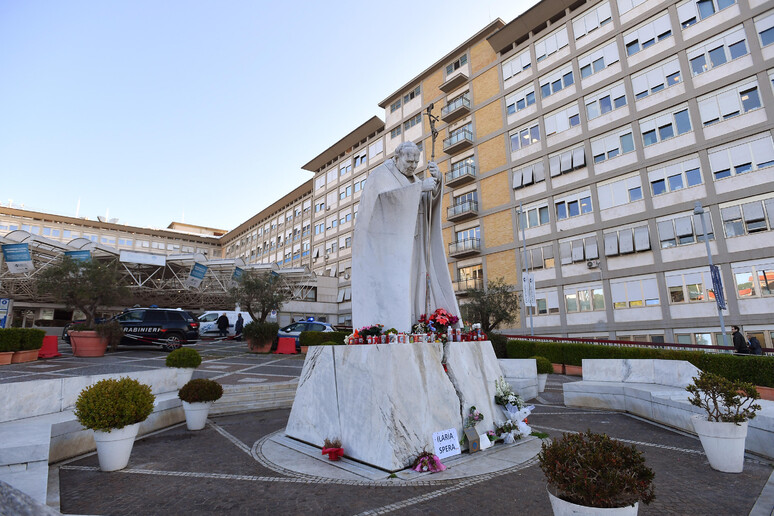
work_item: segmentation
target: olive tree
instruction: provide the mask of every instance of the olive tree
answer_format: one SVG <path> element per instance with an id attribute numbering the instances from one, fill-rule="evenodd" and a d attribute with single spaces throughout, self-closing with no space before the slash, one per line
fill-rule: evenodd
<path id="1" fill-rule="evenodd" d="M 279 310 L 284 303 L 289 299 L 290 295 L 280 280 L 277 274 L 273 272 L 251 270 L 246 269 L 234 287 L 229 291 L 234 302 L 238 304 L 249 313 L 253 320 L 263 324 L 272 310 Z"/>
<path id="2" fill-rule="evenodd" d="M 517 319 L 519 304 L 519 294 L 513 290 L 514 286 L 507 284 L 502 277 L 488 282 L 485 288 L 481 289 L 472 288 L 467 290 L 467 302 L 460 307 L 466 320 L 473 322 L 480 322 L 482 331 L 488 334 L 502 323 L 510 323 Z"/>

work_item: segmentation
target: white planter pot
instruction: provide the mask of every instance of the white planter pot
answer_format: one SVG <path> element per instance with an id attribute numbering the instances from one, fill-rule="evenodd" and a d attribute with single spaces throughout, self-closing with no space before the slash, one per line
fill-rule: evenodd
<path id="1" fill-rule="evenodd" d="M 140 423 L 136 423 L 120 429 L 115 429 L 109 432 L 99 431 L 95 430 L 94 433 L 100 467 L 101 471 L 115 471 L 125 468 L 128 462 L 133 446 L 134 441 L 139 429 Z"/>
<path id="2" fill-rule="evenodd" d="M 570 503 L 555 496 L 547 489 L 554 516 L 636 516 L 638 513 L 638 502 L 631 506 L 615 508 L 600 508 L 584 506 Z"/>
<path id="3" fill-rule="evenodd" d="M 702 415 L 694 415 L 691 417 L 694 428 L 700 439 L 704 450 L 711 467 L 717 471 L 732 473 L 739 473 L 743 472 L 745 443 L 749 423 L 746 421 L 737 425 L 733 423 L 707 421 L 706 417 Z"/>
<path id="4" fill-rule="evenodd" d="M 196 368 L 177 368 L 178 372 L 177 379 L 177 389 L 179 390 L 191 379 L 192 375 Z"/>
<path id="5" fill-rule="evenodd" d="M 204 429 L 210 408 L 214 402 L 200 402 L 190 403 L 183 401 L 182 403 L 184 410 L 186 419 L 187 429 L 194 431 Z"/>
<path id="6" fill-rule="evenodd" d="M 539 374 L 537 375 L 538 379 L 538 392 L 540 393 L 544 392 L 548 374 Z"/>

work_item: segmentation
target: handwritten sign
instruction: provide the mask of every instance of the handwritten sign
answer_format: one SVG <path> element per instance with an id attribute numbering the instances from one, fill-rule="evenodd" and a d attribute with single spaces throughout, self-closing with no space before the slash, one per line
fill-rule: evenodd
<path id="1" fill-rule="evenodd" d="M 455 428 L 450 429 L 437 432 L 433 434 L 434 451 L 440 460 L 447 457 L 460 454 L 461 450 L 459 443 L 459 439 Z"/>

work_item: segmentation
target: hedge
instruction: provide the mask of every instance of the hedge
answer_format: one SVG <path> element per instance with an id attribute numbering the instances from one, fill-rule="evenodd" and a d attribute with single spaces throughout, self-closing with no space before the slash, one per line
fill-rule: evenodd
<path id="1" fill-rule="evenodd" d="M 732 380 L 742 380 L 759 386 L 774 387 L 774 356 L 742 356 L 723 353 L 709 353 L 698 351 L 671 350 L 641 347 L 623 347 L 576 343 L 546 342 L 519 340 L 509 340 L 507 344 L 507 353 L 509 358 L 529 358 L 535 355 L 545 356 L 553 363 L 578 366 L 582 366 L 582 359 L 660 359 L 688 361 L 701 370 L 717 374 Z"/>
<path id="2" fill-rule="evenodd" d="M 19 351 L 39 349 L 42 347 L 43 339 L 46 334 L 44 330 L 23 328 L 10 328 L 6 329 L 0 329 L 0 351 Z"/>
<path id="3" fill-rule="evenodd" d="M 336 331 L 331 332 L 309 331 L 303 331 L 299 337 L 299 345 L 304 346 L 310 346 L 323 345 L 326 341 L 331 341 L 341 345 L 345 344 L 344 339 L 352 332 Z"/>

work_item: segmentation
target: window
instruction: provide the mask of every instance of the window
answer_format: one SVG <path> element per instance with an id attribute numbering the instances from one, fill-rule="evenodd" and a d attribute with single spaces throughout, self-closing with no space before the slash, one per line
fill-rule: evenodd
<path id="1" fill-rule="evenodd" d="M 524 208 L 524 211 L 520 215 L 520 220 L 521 228 L 527 229 L 547 224 L 550 222 L 549 217 L 549 210 L 547 204 Z"/>
<path id="2" fill-rule="evenodd" d="M 325 223 L 315 224 L 315 235 L 322 234 L 324 233 L 325 229 Z"/>
<path id="3" fill-rule="evenodd" d="M 606 68 L 619 61 L 618 47 L 614 39 L 604 45 L 578 58 L 578 64 L 582 79 L 590 76 Z"/>
<path id="4" fill-rule="evenodd" d="M 774 165 L 774 142 L 769 134 L 752 136 L 744 141 L 709 149 L 708 154 L 711 170 L 716 180 L 725 178 Z"/>
<path id="5" fill-rule="evenodd" d="M 770 229 L 770 223 L 774 221 L 774 197 L 762 200 L 756 200 L 734 205 L 727 205 L 721 206 L 721 215 L 723 222 L 726 237 L 730 238 L 762 231 L 766 231 Z M 767 224 L 767 214 L 769 220 Z"/>
<path id="6" fill-rule="evenodd" d="M 390 112 L 392 113 L 400 109 L 401 105 L 401 99 L 399 99 L 390 105 Z"/>
<path id="7" fill-rule="evenodd" d="M 528 146 L 534 143 L 540 142 L 540 132 L 538 123 L 534 123 L 534 125 L 522 128 L 511 133 L 510 139 L 511 141 L 511 152 L 515 152 Z"/>
<path id="8" fill-rule="evenodd" d="M 669 304 L 675 304 L 705 302 L 715 302 L 715 294 L 712 288 L 712 281 L 710 272 L 698 269 L 664 273 L 667 288 L 669 295 Z"/>
<path id="9" fill-rule="evenodd" d="M 583 191 L 583 192 L 572 194 L 564 198 L 555 201 L 555 211 L 557 220 L 561 220 L 593 212 L 590 194 L 588 190 Z"/>
<path id="10" fill-rule="evenodd" d="M 415 89 L 403 96 L 403 104 L 407 104 L 412 100 L 419 97 L 420 93 L 420 86 L 417 86 Z"/>
<path id="11" fill-rule="evenodd" d="M 538 315 L 558 314 L 559 312 L 558 294 L 556 290 L 546 291 L 542 290 L 540 291 L 536 291 L 536 307 L 527 307 L 527 314 Z"/>
<path id="12" fill-rule="evenodd" d="M 456 129 L 448 131 L 449 136 L 444 142 L 444 146 L 450 146 L 462 141 L 466 140 L 473 141 L 472 125 L 472 121 Z"/>
<path id="13" fill-rule="evenodd" d="M 559 243 L 560 259 L 562 265 L 567 265 L 588 260 L 594 260 L 599 258 L 599 252 L 596 237 L 591 236 L 589 237 L 576 239 Z"/>
<path id="14" fill-rule="evenodd" d="M 513 170 L 513 188 L 517 189 L 541 182 L 545 180 L 545 174 L 543 162 L 539 161 L 529 165 L 522 167 Z"/>
<path id="15" fill-rule="evenodd" d="M 364 186 L 366 180 L 365 176 L 361 178 L 356 178 L 354 182 L 354 192 L 357 192 L 362 190 Z"/>
<path id="16" fill-rule="evenodd" d="M 634 151 L 634 144 L 631 129 L 627 127 L 599 137 L 591 141 L 592 152 L 594 163 L 600 163 L 626 153 Z"/>
<path id="17" fill-rule="evenodd" d="M 575 18 L 572 20 L 574 37 L 576 41 L 591 33 L 600 27 L 605 25 L 611 21 L 611 10 L 609 2 L 604 3 L 588 11 L 582 15 Z"/>
<path id="18" fill-rule="evenodd" d="M 770 11 L 770 12 L 755 18 L 754 22 L 756 31 L 758 33 L 762 47 L 765 47 L 774 43 L 774 11 Z"/>
<path id="19" fill-rule="evenodd" d="M 688 132 L 692 131 L 687 107 L 681 106 L 677 106 L 678 111 L 671 113 L 660 113 L 640 121 L 640 128 L 642 135 L 643 143 L 645 147 Z"/>
<path id="20" fill-rule="evenodd" d="M 647 0 L 617 0 L 617 3 L 620 16 L 621 15 L 642 4 Z"/>
<path id="21" fill-rule="evenodd" d="M 544 269 L 554 268 L 555 264 L 553 245 L 548 245 L 534 248 L 527 249 L 526 256 L 527 267 L 530 269 L 537 269 L 546 268 Z"/>
<path id="22" fill-rule="evenodd" d="M 643 278 L 629 278 L 622 280 L 611 280 L 610 285 L 614 310 L 615 309 L 635 308 L 649 306 L 658 306 L 660 303 L 659 298 L 657 281 L 655 277 L 647 277 Z"/>
<path id="23" fill-rule="evenodd" d="M 452 63 L 446 66 L 446 72 L 447 76 L 451 74 L 463 66 L 467 64 L 467 55 L 465 54 Z"/>
<path id="24" fill-rule="evenodd" d="M 365 164 L 366 164 L 366 155 L 364 152 L 362 155 L 356 156 L 353 159 L 354 164 L 353 162 L 355 168 L 357 168 Z"/>
<path id="25" fill-rule="evenodd" d="M 615 256 L 629 254 L 637 252 L 645 252 L 651 250 L 649 231 L 649 227 L 645 225 L 632 228 L 626 228 L 605 233 L 604 236 L 604 248 L 605 256 Z"/>
<path id="26" fill-rule="evenodd" d="M 394 139 L 398 137 L 401 133 L 401 127 L 402 126 L 398 125 L 391 130 L 390 133 L 391 138 Z"/>
<path id="27" fill-rule="evenodd" d="M 325 202 L 320 202 L 315 204 L 315 213 L 326 210 L 325 209 Z M 272 224 L 271 230 L 276 229 L 276 224 Z"/>
<path id="28" fill-rule="evenodd" d="M 580 124 L 579 115 L 579 109 L 577 104 L 573 104 L 563 109 L 553 112 L 544 117 L 545 128 L 547 136 L 567 130 Z"/>
<path id="29" fill-rule="evenodd" d="M 698 98 L 699 109 L 704 127 L 741 115 L 762 106 L 758 90 L 757 79 L 734 85 Z"/>
<path id="30" fill-rule="evenodd" d="M 595 287 L 576 287 L 566 286 L 564 290 L 566 311 L 569 313 L 604 310 L 605 306 L 603 291 L 601 286 Z"/>
<path id="31" fill-rule="evenodd" d="M 734 277 L 738 298 L 769 297 L 774 295 L 774 263 L 769 262 L 767 263 L 757 263 L 749 265 L 732 265 L 732 272 Z"/>
<path id="32" fill-rule="evenodd" d="M 563 26 L 558 30 L 537 41 L 534 46 L 536 55 L 536 60 L 538 63 L 559 50 L 560 50 L 568 45 L 568 35 L 566 26 Z"/>
<path id="33" fill-rule="evenodd" d="M 669 15 L 666 13 L 646 23 L 639 26 L 634 30 L 624 35 L 624 42 L 628 56 L 632 56 L 637 53 L 651 46 L 672 36 L 671 26 L 669 20 Z"/>
<path id="34" fill-rule="evenodd" d="M 643 199 L 640 176 L 636 173 L 623 178 L 618 178 L 614 181 L 599 183 L 597 187 L 600 211 L 602 210 L 626 204 Z"/>
<path id="35" fill-rule="evenodd" d="M 347 164 L 343 165 L 340 166 L 339 176 L 343 176 L 347 174 L 352 171 L 352 166 L 351 162 L 347 162 Z"/>
<path id="36" fill-rule="evenodd" d="M 379 154 L 383 152 L 383 141 L 380 137 L 380 139 L 369 145 L 368 153 L 371 160 Z"/>
<path id="37" fill-rule="evenodd" d="M 599 117 L 615 109 L 617 109 L 626 105 L 625 87 L 623 82 L 619 82 L 611 87 L 596 92 L 584 98 L 584 102 L 586 106 L 587 116 L 589 120 Z"/>
<path id="38" fill-rule="evenodd" d="M 662 64 L 660 63 L 650 67 L 632 76 L 632 85 L 636 101 L 675 85 L 681 82 L 681 75 L 678 59 L 675 57 Z"/>
<path id="39" fill-rule="evenodd" d="M 454 196 L 452 200 L 452 206 L 448 209 L 449 216 L 450 216 L 478 209 L 477 194 L 476 190 L 456 196 Z"/>
<path id="40" fill-rule="evenodd" d="M 683 29 L 695 24 L 699 21 L 703 20 L 715 13 L 728 7 L 735 4 L 737 0 L 690 0 L 677 6 L 678 18 Z"/>
<path id="41" fill-rule="evenodd" d="M 528 70 L 531 66 L 531 62 L 529 50 L 528 49 L 502 63 L 503 81 L 507 80 L 517 75 L 523 71 Z"/>
<path id="42" fill-rule="evenodd" d="M 472 228 L 455 232 L 455 242 L 460 243 L 470 243 L 474 245 L 478 243 L 480 239 L 480 227 L 476 227 Z"/>
<path id="43" fill-rule="evenodd" d="M 549 156 L 549 165 L 551 177 L 555 177 L 564 174 L 568 173 L 586 166 L 584 146 L 582 146 L 572 149 L 564 150 Z"/>
<path id="44" fill-rule="evenodd" d="M 422 114 L 421 112 L 404 122 L 403 127 L 404 131 L 405 131 L 416 125 L 421 123 L 422 118 Z"/>
<path id="45" fill-rule="evenodd" d="M 744 28 L 738 27 L 725 32 L 709 41 L 688 49 L 687 54 L 689 60 L 692 73 L 695 76 L 749 53 L 745 36 Z"/>
<path id="46" fill-rule="evenodd" d="M 507 97 L 506 100 L 507 114 L 510 115 L 535 104 L 536 100 L 533 86 L 528 87 Z"/>
<path id="47" fill-rule="evenodd" d="M 683 215 L 671 219 L 658 221 L 657 224 L 661 248 L 668 248 L 682 245 L 686 245 L 704 241 L 703 234 L 703 229 L 701 219 L 698 215 Z M 713 227 L 710 211 L 705 209 L 704 220 L 707 226 L 707 235 L 710 240 L 714 240 Z"/>
<path id="48" fill-rule="evenodd" d="M 546 98 L 551 95 L 575 83 L 571 64 L 547 76 L 540 78 L 540 82 L 541 98 Z"/>
<path id="49" fill-rule="evenodd" d="M 677 161 L 662 165 L 648 170 L 648 176 L 651 187 L 652 194 L 655 196 L 685 188 L 688 188 L 702 184 L 702 177 L 698 156 L 693 158 L 681 161 Z"/>

